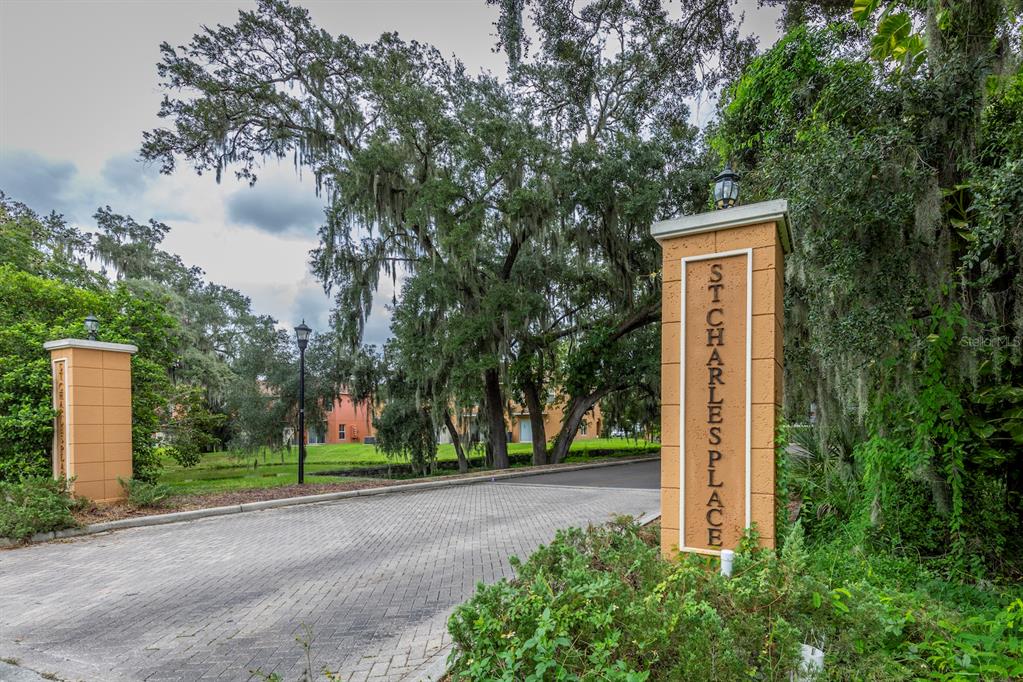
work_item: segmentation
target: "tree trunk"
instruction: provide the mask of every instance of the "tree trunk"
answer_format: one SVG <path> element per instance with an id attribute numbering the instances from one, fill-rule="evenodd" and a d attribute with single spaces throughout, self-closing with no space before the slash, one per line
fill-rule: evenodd
<path id="1" fill-rule="evenodd" d="M 500 378 L 497 369 L 492 369 L 485 372 L 485 392 L 484 407 L 489 429 L 488 440 L 492 458 L 492 466 L 496 469 L 505 469 L 509 467 L 507 444 Z"/>
<path id="2" fill-rule="evenodd" d="M 539 391 L 535 382 L 529 380 L 523 384 L 523 391 L 532 429 L 532 464 L 537 466 L 547 464 L 546 439 L 543 406 L 539 396 Z"/>
<path id="3" fill-rule="evenodd" d="M 574 396 L 571 400 L 559 434 L 555 443 L 551 459 L 551 463 L 558 464 L 563 462 L 567 455 L 580 425 L 587 412 L 604 396 L 609 393 L 611 389 L 600 389 L 586 396 Z"/>
<path id="4" fill-rule="evenodd" d="M 446 427 L 457 455 L 459 472 L 465 474 L 468 470 L 468 462 L 463 449 L 457 429 L 448 410 L 444 410 L 444 419 Z"/>

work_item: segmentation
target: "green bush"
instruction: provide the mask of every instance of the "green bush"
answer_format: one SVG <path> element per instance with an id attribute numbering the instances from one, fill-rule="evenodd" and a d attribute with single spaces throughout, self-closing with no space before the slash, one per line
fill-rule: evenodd
<path id="1" fill-rule="evenodd" d="M 202 453 L 219 449 L 222 445 L 216 434 L 223 430 L 228 416 L 211 412 L 203 388 L 196 386 L 182 384 L 174 386 L 174 395 L 167 405 L 163 418 L 164 422 L 161 428 L 167 439 L 166 443 L 156 449 L 157 461 L 163 461 L 170 457 L 184 468 L 192 467 L 200 464 Z"/>
<path id="2" fill-rule="evenodd" d="M 118 478 L 119 482 L 124 489 L 128 497 L 128 502 L 133 506 L 141 508 L 162 506 L 172 492 L 170 486 L 160 483 L 153 483 L 138 479 L 126 479 Z"/>
<path id="3" fill-rule="evenodd" d="M 193 450 L 183 450 L 173 445 L 162 445 L 154 448 L 153 452 L 154 456 L 161 462 L 172 460 L 176 462 L 183 467 L 192 467 L 198 464 L 201 460 L 201 453 Z"/>
<path id="4" fill-rule="evenodd" d="M 1021 669 L 1021 602 L 999 592 L 942 581 L 904 560 L 841 545 L 805 549 L 801 526 L 796 524 L 780 552 L 756 549 L 751 536 L 737 554 L 731 580 L 719 576 L 715 559 L 688 554 L 673 563 L 660 558 L 656 535 L 623 520 L 600 528 L 562 530 L 551 545 L 541 548 L 525 563 L 514 562 L 519 577 L 480 588 L 476 596 L 453 613 L 448 626 L 457 647 L 451 661 L 454 680 L 688 680 L 785 679 L 798 666 L 800 644 L 809 643 L 826 650 L 825 679 L 850 680 L 960 679 L 1013 679 Z"/>
<path id="5" fill-rule="evenodd" d="M 102 340 L 137 344 L 140 350 L 132 359 L 133 478 L 156 481 L 161 461 L 154 454 L 154 434 L 161 429 L 160 413 L 165 409 L 173 389 L 165 368 L 170 362 L 177 324 L 166 311 L 166 301 L 157 295 L 119 283 L 110 287 L 84 288 L 18 271 L 0 261 L 0 481 L 17 481 L 26 476 L 45 476 L 49 470 L 53 433 L 52 384 L 49 354 L 42 346 L 45 341 L 67 337 L 84 338 L 83 318 L 91 313 L 103 320 Z M 0 210 L 0 235 L 6 228 Z"/>
<path id="6" fill-rule="evenodd" d="M 961 623 L 943 622 L 939 624 L 939 632 L 922 643 L 908 646 L 910 654 L 929 670 L 929 678 L 937 680 L 958 680 L 972 678 L 1002 680 L 1018 680 L 1023 678 L 1023 600 L 1017 599 L 1007 607 L 993 614 L 986 614 L 970 617 Z"/>
<path id="7" fill-rule="evenodd" d="M 43 477 L 32 477 L 16 483 L 0 481 L 0 537 L 22 540 L 26 540 L 36 533 L 52 531 L 77 526 L 77 522 L 71 512 L 78 504 L 69 496 L 66 481 Z"/>

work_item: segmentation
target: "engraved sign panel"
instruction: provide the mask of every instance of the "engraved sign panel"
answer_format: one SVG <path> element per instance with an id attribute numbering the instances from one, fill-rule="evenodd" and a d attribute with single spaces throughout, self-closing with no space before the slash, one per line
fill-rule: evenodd
<path id="1" fill-rule="evenodd" d="M 52 451 L 53 469 L 54 478 L 62 479 L 69 478 L 67 450 L 67 407 L 66 360 L 60 359 L 52 362 L 53 376 L 53 407 L 55 411 L 54 436 L 54 442 Z"/>
<path id="2" fill-rule="evenodd" d="M 747 249 L 682 259 L 681 334 L 681 423 L 683 427 L 680 457 L 681 490 L 679 527 L 682 533 L 679 544 L 683 550 L 713 553 L 723 548 L 735 549 L 750 521 L 750 415 L 751 251 Z"/>

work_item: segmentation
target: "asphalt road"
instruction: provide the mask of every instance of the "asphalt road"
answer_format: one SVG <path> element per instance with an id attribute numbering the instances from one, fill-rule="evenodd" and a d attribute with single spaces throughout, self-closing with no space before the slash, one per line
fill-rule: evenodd
<path id="1" fill-rule="evenodd" d="M 651 464 L 618 465 L 571 476 L 556 474 L 519 479 L 519 484 L 488 482 L 295 506 L 115 532 L 0 551 L 0 659 L 16 659 L 24 668 L 56 675 L 60 679 L 118 682 L 129 680 L 248 680 L 252 671 L 277 672 L 290 682 L 299 679 L 307 660 L 297 638 L 308 639 L 314 674 L 327 667 L 345 681 L 418 679 L 449 643 L 446 622 L 453 608 L 473 595 L 476 585 L 512 575 L 509 556 L 527 557 L 540 543 L 549 542 L 557 529 L 603 522 L 619 514 L 638 516 L 659 510 L 659 490 L 624 488 L 650 480 Z"/>
<path id="2" fill-rule="evenodd" d="M 580 487 L 618 488 L 660 490 L 660 460 L 595 469 L 590 469 L 537 475 L 521 478 L 515 478 L 499 483 L 503 485 L 550 485 Z"/>

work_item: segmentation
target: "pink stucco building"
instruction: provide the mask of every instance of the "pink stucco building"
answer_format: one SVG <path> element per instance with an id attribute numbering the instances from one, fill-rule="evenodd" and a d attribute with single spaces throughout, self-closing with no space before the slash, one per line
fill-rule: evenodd
<path id="1" fill-rule="evenodd" d="M 372 422 L 372 406 L 370 402 L 355 403 L 349 393 L 342 393 L 330 408 L 325 411 L 324 434 L 314 434 L 310 428 L 309 441 L 329 444 L 352 443 L 362 443 L 367 438 L 376 437 Z"/>

